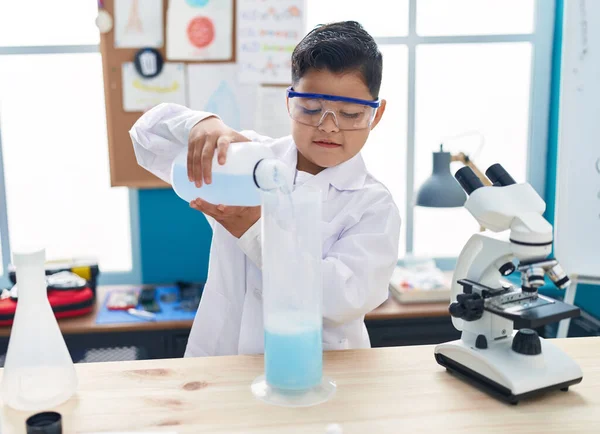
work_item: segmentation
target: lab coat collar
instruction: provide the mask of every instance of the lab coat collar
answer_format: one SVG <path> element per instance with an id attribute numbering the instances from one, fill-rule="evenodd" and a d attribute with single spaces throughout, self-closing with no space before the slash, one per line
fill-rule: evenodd
<path id="1" fill-rule="evenodd" d="M 325 169 L 306 182 L 304 185 L 310 185 L 318 187 L 321 189 L 323 200 L 327 198 L 330 184 L 339 191 L 356 190 L 363 188 L 367 174 L 367 170 L 363 159 L 360 153 L 349 160 L 339 165 Z M 286 151 L 281 159 L 290 167 L 296 169 L 298 152 L 295 144 L 292 140 L 292 145 Z"/>

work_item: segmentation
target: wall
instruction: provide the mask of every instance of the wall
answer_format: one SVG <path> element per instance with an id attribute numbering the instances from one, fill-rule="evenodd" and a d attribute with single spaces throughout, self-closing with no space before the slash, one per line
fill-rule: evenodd
<path id="1" fill-rule="evenodd" d="M 190 281 L 205 281 L 207 275 L 209 251 L 212 234 L 210 227 L 201 213 L 190 208 L 188 204 L 176 196 L 172 189 L 158 189 L 154 190 L 139 190 L 138 194 L 142 273 L 142 280 L 144 284 L 165 283 L 173 282 L 177 280 Z"/>
<path id="2" fill-rule="evenodd" d="M 209 247 L 212 233 L 203 216 L 191 209 L 170 190 L 139 190 L 139 201 L 140 229 L 143 283 L 163 283 L 177 280 L 204 281 L 207 275 Z M 552 223 L 554 219 L 556 183 L 556 166 L 558 139 L 558 129 L 562 27 L 564 0 L 556 0 L 556 17 L 552 66 L 553 70 L 549 124 L 549 137 L 547 163 L 546 200 L 547 205 L 546 218 Z M 594 316 L 600 318 L 600 287 L 580 285 L 575 303 Z M 551 292 L 552 295 L 560 295 L 559 291 Z"/>
<path id="3" fill-rule="evenodd" d="M 558 122 L 559 118 L 561 65 L 563 29 L 562 25 L 564 6 L 564 0 L 556 0 L 556 18 L 554 34 L 552 68 L 551 97 L 549 123 L 549 136 L 547 163 L 546 194 L 545 200 L 547 204 L 547 208 L 545 216 L 552 224 L 554 220 L 556 187 L 557 165 L 558 137 Z M 591 285 L 578 285 L 575 303 L 584 310 L 600 319 L 600 287 Z M 556 296 L 562 295 L 559 291 L 550 291 L 549 295 Z"/>

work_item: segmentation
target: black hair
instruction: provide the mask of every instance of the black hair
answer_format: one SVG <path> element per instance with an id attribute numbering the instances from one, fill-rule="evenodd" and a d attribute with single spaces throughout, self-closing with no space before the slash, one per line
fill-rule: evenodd
<path id="1" fill-rule="evenodd" d="M 373 98 L 378 99 L 382 77 L 382 55 L 374 39 L 357 21 L 343 21 L 317 26 L 305 36 L 295 48 L 292 55 L 292 83 L 296 84 L 310 69 L 320 70 L 324 69 L 334 73 L 340 73 L 356 71 L 361 74 Z"/>

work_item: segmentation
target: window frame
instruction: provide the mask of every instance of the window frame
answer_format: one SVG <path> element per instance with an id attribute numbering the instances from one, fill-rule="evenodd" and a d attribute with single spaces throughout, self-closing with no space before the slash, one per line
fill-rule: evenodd
<path id="1" fill-rule="evenodd" d="M 527 180 L 541 196 L 545 198 L 546 167 L 549 113 L 550 109 L 550 90 L 555 11 L 556 4 L 555 0 L 535 0 L 534 29 L 531 34 L 470 35 L 458 36 L 419 36 L 416 30 L 418 0 L 409 0 L 408 35 L 395 37 L 375 37 L 377 45 L 405 45 L 408 50 L 407 130 L 406 135 L 407 152 L 406 179 L 406 214 L 403 233 L 406 238 L 406 256 L 411 255 L 414 250 L 414 205 L 416 192 L 415 177 L 415 118 L 416 96 L 416 47 L 423 44 L 451 44 L 529 42 L 532 47 L 531 82 L 529 105 L 529 125 L 527 151 Z M 438 267 L 444 270 L 451 270 L 455 268 L 457 257 L 437 257 L 435 259 Z"/>
<path id="2" fill-rule="evenodd" d="M 142 280 L 141 252 L 139 218 L 138 189 L 128 188 L 129 201 L 130 225 L 132 257 L 132 267 L 130 271 L 120 272 L 104 272 L 100 268 L 99 285 L 141 284 Z M 10 285 L 8 274 L 8 265 L 10 264 L 11 256 L 6 194 L 2 140 L 2 125 L 0 112 L 0 238 L 2 257 L 2 272 L 0 276 L 0 284 L 6 287 Z M 0 46 L 0 60 L 3 55 L 18 55 L 41 54 L 51 55 L 56 54 L 72 54 L 99 53 L 99 45 L 60 45 L 38 46 Z"/>

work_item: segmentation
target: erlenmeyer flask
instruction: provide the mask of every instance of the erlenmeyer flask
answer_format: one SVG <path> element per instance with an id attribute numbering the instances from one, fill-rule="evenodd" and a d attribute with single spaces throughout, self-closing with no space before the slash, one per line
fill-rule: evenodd
<path id="1" fill-rule="evenodd" d="M 47 290 L 45 276 L 45 249 L 13 253 L 13 262 L 16 268 L 18 291 L 18 301 L 8 347 L 1 387 L 2 397 L 5 404 L 19 410 L 32 411 L 55 407 L 69 399 L 77 390 L 77 378 L 72 360 L 47 297 Z"/>

